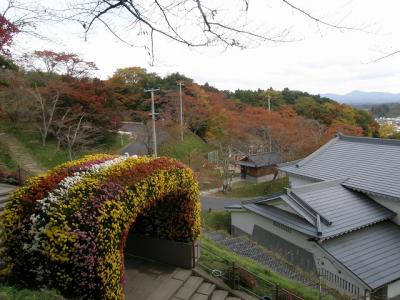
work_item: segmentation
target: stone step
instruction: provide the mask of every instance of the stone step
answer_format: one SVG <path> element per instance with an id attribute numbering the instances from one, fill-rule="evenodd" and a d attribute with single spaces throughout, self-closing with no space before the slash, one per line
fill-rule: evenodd
<path id="1" fill-rule="evenodd" d="M 161 284 L 147 299 L 148 300 L 168 300 L 172 298 L 173 296 L 179 289 L 183 284 L 184 283 L 180 280 L 172 278 L 167 278 L 169 279 L 164 280 Z"/>
<path id="2" fill-rule="evenodd" d="M 196 293 L 189 299 L 192 300 L 209 300 L 210 296 L 202 294 Z"/>
<path id="3" fill-rule="evenodd" d="M 226 300 L 241 300 L 241 298 L 235 297 L 227 297 Z"/>
<path id="4" fill-rule="evenodd" d="M 228 296 L 228 292 L 223 290 L 215 290 L 212 295 L 211 298 L 211 300 L 226 300 L 227 296 Z"/>
<path id="5" fill-rule="evenodd" d="M 189 279 L 189 278 L 192 274 L 192 270 L 182 269 L 181 268 L 177 268 L 170 277 L 178 280 L 182 280 L 180 281 L 184 282 Z"/>
<path id="6" fill-rule="evenodd" d="M 9 197 L 9 194 L 5 194 L 7 195 L 0 195 L 0 203 L 4 203 L 8 201 Z"/>
<path id="7" fill-rule="evenodd" d="M 203 278 L 196 276 L 190 276 L 184 283 L 182 287 L 178 290 L 174 296 L 174 298 L 180 299 L 183 300 L 188 300 L 195 294 L 197 290 L 203 282 L 204 280 Z"/>
<path id="8" fill-rule="evenodd" d="M 216 289 L 216 285 L 211 283 L 205 282 L 203 282 L 200 286 L 196 292 L 196 293 L 200 294 L 205 295 L 209 298 L 214 291 Z"/>

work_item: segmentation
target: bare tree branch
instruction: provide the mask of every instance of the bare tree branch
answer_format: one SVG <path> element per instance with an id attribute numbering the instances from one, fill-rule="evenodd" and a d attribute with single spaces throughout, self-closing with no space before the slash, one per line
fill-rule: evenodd
<path id="1" fill-rule="evenodd" d="M 286 0 L 282 0 L 285 4 L 304 15 L 310 19 L 315 21 L 318 23 L 325 25 L 325 26 L 341 30 L 365 31 L 363 29 L 355 27 L 345 26 L 329 23 L 321 19 L 316 17 L 304 10 L 294 5 L 288 1 Z"/>
<path id="2" fill-rule="evenodd" d="M 397 51 L 394 51 L 383 56 L 379 57 L 378 58 L 371 61 L 368 63 L 375 63 L 388 58 L 394 56 L 398 54 L 400 54 L 400 50 L 395 50 Z"/>

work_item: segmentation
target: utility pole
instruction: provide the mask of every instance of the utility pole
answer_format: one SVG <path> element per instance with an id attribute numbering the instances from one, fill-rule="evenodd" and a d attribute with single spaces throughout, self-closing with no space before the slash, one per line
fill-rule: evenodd
<path id="1" fill-rule="evenodd" d="M 184 85 L 184 82 L 182 81 L 178 81 L 177 84 L 179 86 L 180 100 L 180 126 L 181 136 L 181 140 L 182 142 L 184 138 L 183 127 L 183 111 L 182 94 L 182 85 Z"/>
<path id="2" fill-rule="evenodd" d="M 147 89 L 143 90 L 146 92 L 150 92 L 151 94 L 151 110 L 152 120 L 153 138 L 153 156 L 156 157 L 157 157 L 157 148 L 156 133 L 155 120 L 155 116 L 154 97 L 154 93 L 155 91 L 159 91 L 159 89 L 154 89 Z"/>
<path id="3" fill-rule="evenodd" d="M 268 109 L 270 113 L 271 111 L 271 104 L 270 99 L 271 101 L 270 96 L 269 94 L 268 97 Z"/>

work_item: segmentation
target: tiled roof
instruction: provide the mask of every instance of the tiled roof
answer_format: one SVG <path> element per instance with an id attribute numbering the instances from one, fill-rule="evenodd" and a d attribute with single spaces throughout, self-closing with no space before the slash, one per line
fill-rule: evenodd
<path id="1" fill-rule="evenodd" d="M 339 135 L 321 148 L 296 164 L 288 165 L 280 167 L 280 170 L 285 172 L 319 180 L 328 180 L 337 179 L 345 177 L 349 179 L 343 185 L 355 190 L 397 199 L 400 199 L 400 141 L 383 139 L 359 137 L 352 137 Z"/>
<path id="2" fill-rule="evenodd" d="M 353 191 L 342 186 L 341 183 L 346 179 L 315 183 L 289 190 L 288 204 L 293 206 L 293 202 L 297 202 L 306 208 L 296 210 L 303 215 L 306 213 L 307 207 L 312 219 L 314 215 L 314 221 L 316 225 L 316 217 L 318 214 L 321 220 L 319 229 L 318 229 L 320 237 L 325 239 L 330 238 L 389 219 L 395 216 L 395 213 L 377 203 L 364 194 Z"/>
<path id="3" fill-rule="evenodd" d="M 290 228 L 303 233 L 309 236 L 316 236 L 316 232 L 315 227 L 306 221 L 302 218 L 294 214 L 289 213 L 280 209 L 270 206 L 268 207 L 263 205 L 252 203 L 245 203 L 241 206 L 249 211 L 284 225 Z"/>
<path id="4" fill-rule="evenodd" d="M 339 237 L 323 242 L 321 246 L 362 280 L 374 289 L 384 285 L 400 278 L 400 227 L 388 221 Z"/>
<path id="5" fill-rule="evenodd" d="M 246 157 L 241 160 L 237 162 L 237 164 L 242 165 L 257 167 L 261 167 L 278 164 L 280 161 L 280 156 L 278 153 L 274 152 L 262 152 L 264 153 L 259 153 L 251 155 L 247 155 Z"/>
<path id="6" fill-rule="evenodd" d="M 293 229 L 323 240 L 332 238 L 390 219 L 396 215 L 395 213 L 377 203 L 364 194 L 353 191 L 342 186 L 341 182 L 346 179 L 326 181 L 287 190 L 287 192 L 270 198 L 254 200 L 242 203 L 242 207 L 265 217 L 281 223 Z M 267 202 L 280 199 L 292 208 L 298 215 L 286 212 L 278 212 L 280 209 L 274 207 Z"/>

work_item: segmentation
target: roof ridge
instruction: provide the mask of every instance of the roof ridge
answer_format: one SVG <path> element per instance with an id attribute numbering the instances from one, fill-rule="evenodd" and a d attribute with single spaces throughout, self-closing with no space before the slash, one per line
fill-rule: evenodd
<path id="1" fill-rule="evenodd" d="M 322 153 L 323 152 L 333 144 L 339 141 L 339 136 L 336 136 L 336 137 L 332 139 L 321 147 L 306 157 L 295 165 L 296 168 L 298 168 L 302 166 L 306 163 Z"/>
<path id="2" fill-rule="evenodd" d="M 343 177 L 343 178 L 321 181 L 304 185 L 293 187 L 291 188 L 292 192 L 297 193 L 301 193 L 313 191 L 317 190 L 334 186 L 340 185 L 349 179 L 348 177 Z"/>
<path id="3" fill-rule="evenodd" d="M 337 135 L 339 139 L 340 140 L 352 142 L 366 143 L 373 144 L 387 145 L 400 146 L 400 140 L 392 139 L 375 138 L 371 137 L 366 137 L 352 136 L 344 135 L 340 133 Z"/>
<path id="4" fill-rule="evenodd" d="M 311 205 L 299 195 L 294 192 L 293 189 L 287 189 L 287 196 L 288 196 L 297 202 L 301 202 L 297 204 L 300 204 L 304 210 L 305 207 L 308 211 L 309 209 L 309 213 L 313 214 L 315 219 L 319 216 L 324 224 L 328 226 L 329 226 L 333 223 L 332 222 Z"/>

